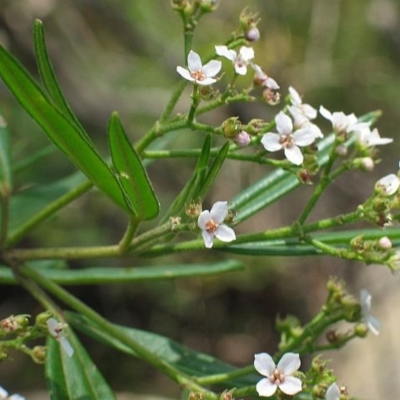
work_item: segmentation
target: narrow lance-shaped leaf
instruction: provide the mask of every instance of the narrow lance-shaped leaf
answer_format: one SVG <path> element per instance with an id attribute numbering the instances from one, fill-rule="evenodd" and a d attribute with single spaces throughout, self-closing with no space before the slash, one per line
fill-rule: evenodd
<path id="1" fill-rule="evenodd" d="M 208 192 L 215 181 L 220 171 L 228 153 L 230 145 L 228 141 L 222 147 L 215 158 L 206 175 L 202 183 L 196 196 L 200 198 L 204 198 Z"/>
<path id="2" fill-rule="evenodd" d="M 75 270 L 56 269 L 48 267 L 46 268 L 42 267 L 43 261 L 36 263 L 35 268 L 41 268 L 41 274 L 47 278 L 62 285 L 115 284 L 131 282 L 135 282 L 178 279 L 193 277 L 206 277 L 228 273 L 244 269 L 244 265 L 241 262 L 233 260 L 228 260 L 217 263 L 209 264 L 173 265 L 154 267 L 145 266 L 141 267 L 132 267 L 128 266 L 123 268 L 109 267 L 94 267 Z M 0 267 L 0 284 L 17 284 L 17 281 L 10 268 L 4 267 Z"/>
<path id="3" fill-rule="evenodd" d="M 0 45 L 0 76 L 21 105 L 25 110 L 42 128 L 52 142 L 69 157 L 74 164 L 89 178 L 92 183 L 105 193 L 117 204 L 127 212 L 132 214 L 132 211 L 127 204 L 124 195 L 116 178 L 96 150 L 94 146 L 88 139 L 84 139 L 75 126 L 70 123 L 58 109 L 54 106 L 29 74 L 16 59 Z"/>
<path id="4" fill-rule="evenodd" d="M 0 110 L 0 196 L 5 197 L 9 195 L 11 191 L 12 184 L 12 180 L 10 159 L 9 134 L 6 121 L 4 117 L 1 108 Z"/>
<path id="5" fill-rule="evenodd" d="M 165 215 L 163 217 L 161 223 L 163 223 L 171 216 L 179 216 L 183 214 L 186 204 L 192 200 L 196 200 L 196 196 L 200 189 L 205 176 L 207 171 L 207 166 L 209 161 L 211 149 L 211 135 L 207 135 L 204 142 L 196 165 L 192 175 L 188 180 L 185 186 L 177 196 Z"/>
<path id="6" fill-rule="evenodd" d="M 166 337 L 145 331 L 114 325 L 141 345 L 161 359 L 167 362 L 177 369 L 186 374 L 192 376 L 203 376 L 226 373 L 235 371 L 234 367 L 225 363 L 218 359 L 206 354 L 195 351 L 172 340 Z M 66 318 L 70 324 L 84 333 L 95 339 L 130 355 L 136 355 L 133 350 L 83 316 L 75 313 L 66 312 Z M 235 387 L 241 387 L 255 384 L 259 378 L 256 374 L 250 374 L 249 375 L 231 379 L 224 382 L 224 385 Z"/>
<path id="7" fill-rule="evenodd" d="M 36 61 L 41 79 L 48 94 L 53 103 L 76 129 L 80 133 L 82 137 L 90 143 L 91 141 L 85 130 L 83 128 L 69 106 L 68 103 L 63 94 L 56 77 L 47 50 L 43 26 L 43 22 L 37 19 L 34 23 L 34 42 Z"/>
<path id="8" fill-rule="evenodd" d="M 45 368 L 46 380 L 50 395 L 51 400 L 70 399 L 115 399 L 115 395 L 108 385 L 82 345 L 72 332 L 68 330 L 67 340 L 72 344 L 74 351 L 73 356 L 68 356 L 58 342 L 52 337 L 48 337 L 47 344 L 46 361 Z"/>
<path id="9" fill-rule="evenodd" d="M 120 184 L 126 196 L 127 201 L 140 219 L 148 220 L 156 217 L 159 212 L 159 203 L 151 184 L 145 169 L 139 156 L 131 144 L 123 128 L 117 113 L 113 113 L 110 119 L 108 129 L 109 146 L 113 165 L 117 173 Z"/>

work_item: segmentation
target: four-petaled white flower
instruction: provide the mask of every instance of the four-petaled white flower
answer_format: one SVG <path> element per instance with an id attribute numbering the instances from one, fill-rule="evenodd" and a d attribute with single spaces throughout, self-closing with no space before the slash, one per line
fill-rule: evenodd
<path id="1" fill-rule="evenodd" d="M 261 374 L 266 377 L 257 383 L 256 388 L 259 396 L 268 397 L 272 396 L 276 391 L 278 387 L 284 393 L 288 395 L 294 395 L 302 390 L 302 384 L 301 379 L 291 376 L 294 372 L 298 370 L 301 364 L 299 354 L 289 353 L 284 354 L 276 366 L 275 363 L 270 355 L 266 353 L 255 354 L 254 368 Z"/>
<path id="2" fill-rule="evenodd" d="M 400 186 L 400 180 L 397 175 L 394 174 L 390 174 L 378 180 L 375 185 L 375 190 L 378 192 L 383 194 L 387 196 L 391 196 L 395 194 L 398 190 Z"/>
<path id="3" fill-rule="evenodd" d="M 0 400 L 25 400 L 25 397 L 22 396 L 18 394 L 9 395 L 7 391 L 2 387 L 0 385 Z"/>
<path id="4" fill-rule="evenodd" d="M 60 322 L 53 318 L 50 318 L 46 321 L 48 329 L 50 333 L 60 344 L 62 348 L 68 357 L 70 357 L 73 355 L 74 351 L 73 347 L 71 345 L 68 340 L 64 337 L 63 333 L 63 329 L 68 326 L 67 325 L 67 324 Z"/>
<path id="5" fill-rule="evenodd" d="M 342 112 L 334 112 L 332 113 L 328 110 L 322 106 L 320 106 L 319 111 L 322 116 L 330 121 L 331 121 L 333 129 L 338 133 L 348 133 L 362 129 L 369 125 L 367 123 L 358 122 L 357 118 L 354 114 L 346 115 Z"/>
<path id="6" fill-rule="evenodd" d="M 220 56 L 222 56 L 226 58 L 232 62 L 234 66 L 236 73 L 240 75 L 245 75 L 247 72 L 247 67 L 249 63 L 254 57 L 254 52 L 253 48 L 244 46 L 240 48 L 239 53 L 234 50 L 230 49 L 226 46 L 215 46 L 216 53 Z"/>
<path id="7" fill-rule="evenodd" d="M 393 138 L 381 138 L 378 129 L 374 128 L 375 129 L 371 130 L 369 124 L 356 132 L 356 136 L 359 142 L 360 142 L 367 147 L 371 147 L 381 145 L 385 145 L 393 142 Z"/>
<path id="8" fill-rule="evenodd" d="M 328 388 L 326 392 L 326 400 L 339 400 L 340 398 L 340 390 L 339 386 L 335 383 L 332 383 Z"/>
<path id="9" fill-rule="evenodd" d="M 206 210 L 202 211 L 198 219 L 198 225 L 202 231 L 202 235 L 206 247 L 210 249 L 213 245 L 214 236 L 218 239 L 224 242 L 230 242 L 236 239 L 236 235 L 232 228 L 223 223 L 228 213 L 228 207 L 226 201 L 220 201 L 215 203 L 212 207 L 210 211 Z"/>
<path id="10" fill-rule="evenodd" d="M 299 146 L 303 147 L 309 145 L 314 142 L 316 138 L 314 130 L 308 126 L 299 129 L 293 132 L 293 124 L 291 119 L 281 111 L 275 118 L 276 126 L 278 133 L 271 132 L 264 135 L 261 142 L 267 151 L 273 152 L 281 150 L 283 147 L 286 158 L 295 165 L 301 165 L 304 159 Z"/>
<path id="11" fill-rule="evenodd" d="M 188 56 L 188 69 L 179 66 L 178 65 L 176 69 L 179 74 L 184 78 L 199 85 L 204 85 L 202 86 L 210 85 L 216 82 L 215 75 L 217 75 L 221 68 L 221 62 L 217 60 L 212 60 L 203 66 L 200 56 L 198 54 L 191 50 Z"/>
<path id="12" fill-rule="evenodd" d="M 365 289 L 360 290 L 360 302 L 362 310 L 362 316 L 363 316 L 362 320 L 367 326 L 370 331 L 376 335 L 378 335 L 381 328 L 381 324 L 379 320 L 375 317 L 370 314 L 371 310 L 371 305 L 372 297 L 370 293 Z"/>

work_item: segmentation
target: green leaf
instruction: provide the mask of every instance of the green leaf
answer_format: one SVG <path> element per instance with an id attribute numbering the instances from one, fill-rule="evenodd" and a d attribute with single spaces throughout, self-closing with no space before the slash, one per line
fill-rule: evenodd
<path id="1" fill-rule="evenodd" d="M 140 330 L 114 325 L 114 326 L 123 331 L 147 349 L 185 374 L 198 377 L 235 371 L 234 367 L 206 354 L 194 351 L 168 338 L 152 333 Z M 135 355 L 134 351 L 94 324 L 83 316 L 70 312 L 66 312 L 67 321 L 73 326 L 85 334 L 99 341 L 128 354 Z M 237 387 L 241 387 L 255 384 L 259 380 L 259 376 L 253 374 L 241 378 L 237 378 L 224 382 L 224 386 Z"/>
<path id="2" fill-rule="evenodd" d="M 74 354 L 70 357 L 67 356 L 58 342 L 53 337 L 48 337 L 47 342 L 47 348 L 45 368 L 46 380 L 50 395 L 51 400 L 74 399 L 115 399 L 115 395 L 108 385 L 82 345 L 70 329 L 66 329 L 67 335 L 67 339 L 71 344 L 74 349 Z"/>
<path id="3" fill-rule="evenodd" d="M 166 213 L 163 217 L 160 223 L 164 223 L 170 216 L 181 216 L 185 211 L 185 205 L 193 201 L 198 201 L 198 196 L 207 173 L 207 168 L 211 152 L 211 144 L 212 140 L 211 134 L 206 136 L 196 165 L 192 175 L 188 180 L 184 187 L 175 199 Z"/>
<path id="4" fill-rule="evenodd" d="M 128 204 L 130 204 L 132 209 L 140 219 L 148 220 L 156 217 L 159 212 L 159 203 L 144 167 L 139 156 L 131 144 L 121 124 L 118 114 L 114 112 L 111 116 L 108 128 L 108 134 L 110 151 L 113 165 L 117 173 L 120 184 L 124 191 Z"/>
<path id="5" fill-rule="evenodd" d="M 211 187 L 214 183 L 219 173 L 229 151 L 230 144 L 227 141 L 221 148 L 214 160 L 205 177 L 201 183 L 199 190 L 194 197 L 198 197 L 202 199 L 206 196 Z"/>
<path id="6" fill-rule="evenodd" d="M 47 50 L 43 25 L 42 21 L 36 19 L 34 22 L 34 43 L 36 60 L 40 76 L 49 96 L 53 103 L 76 129 L 84 139 L 91 143 L 90 139 L 86 132 L 81 125 L 69 106 L 63 94 L 56 77 Z"/>
<path id="7" fill-rule="evenodd" d="M 105 193 L 117 204 L 127 212 L 131 213 L 119 184 L 116 178 L 96 150 L 92 142 L 82 136 L 81 132 L 52 103 L 29 74 L 15 58 L 0 45 L 0 76 L 26 112 L 38 123 L 53 143 L 70 158 L 73 163 L 90 179 L 92 183 Z"/>
<path id="8" fill-rule="evenodd" d="M 0 110 L 0 196 L 5 197 L 9 196 L 11 192 L 12 186 L 12 181 L 11 166 L 10 157 L 9 134 L 7 124 L 1 109 Z"/>
<path id="9" fill-rule="evenodd" d="M 41 222 L 48 218 L 60 209 L 77 197 L 77 195 L 85 192 L 92 186 L 81 173 L 76 173 L 68 177 L 50 184 L 31 187 L 16 194 L 11 197 L 10 206 L 10 233 L 6 245 L 8 247 L 14 244 Z"/>
<path id="10" fill-rule="evenodd" d="M 217 263 L 211 264 L 171 265 L 172 266 L 149 267 L 126 267 L 122 268 L 108 267 L 94 267 L 76 270 L 57 269 L 51 268 L 42 261 L 38 262 L 34 268 L 40 268 L 41 274 L 47 278 L 61 285 L 115 284 L 131 282 L 137 282 L 159 280 L 163 280 L 198 277 L 206 277 L 245 269 L 244 266 L 240 261 L 228 260 Z M 10 268 L 4 267 L 0 267 L 0 284 L 16 284 L 17 282 Z"/>

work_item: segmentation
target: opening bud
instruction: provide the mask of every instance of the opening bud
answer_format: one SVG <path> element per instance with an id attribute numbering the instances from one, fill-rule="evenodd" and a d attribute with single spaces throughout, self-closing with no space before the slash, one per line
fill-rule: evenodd
<path id="1" fill-rule="evenodd" d="M 235 138 L 241 131 L 241 123 L 238 117 L 231 117 L 223 122 L 221 126 L 223 132 L 225 137 L 231 139 Z"/>

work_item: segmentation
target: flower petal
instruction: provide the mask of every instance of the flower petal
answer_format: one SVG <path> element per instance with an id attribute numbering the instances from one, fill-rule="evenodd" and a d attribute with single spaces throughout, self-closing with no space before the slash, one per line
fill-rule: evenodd
<path id="1" fill-rule="evenodd" d="M 233 62 L 236 58 L 237 57 L 237 53 L 234 50 L 230 49 L 229 50 L 227 46 L 215 46 L 216 53 L 220 56 L 222 56 L 228 59 Z"/>
<path id="2" fill-rule="evenodd" d="M 330 121 L 332 121 L 332 113 L 321 105 L 319 109 L 319 111 L 322 116 Z"/>
<path id="3" fill-rule="evenodd" d="M 285 353 L 282 357 L 278 363 L 277 367 L 279 371 L 281 371 L 285 376 L 290 375 L 294 372 L 298 370 L 301 364 L 299 354 L 295 353 Z"/>
<path id="4" fill-rule="evenodd" d="M 193 78 L 188 70 L 182 67 L 178 66 L 177 67 L 176 69 L 179 74 L 185 79 L 193 82 L 195 79 Z"/>
<path id="5" fill-rule="evenodd" d="M 340 398 L 340 390 L 339 386 L 335 383 L 332 383 L 328 388 L 326 392 L 326 400 L 339 400 Z"/>
<path id="6" fill-rule="evenodd" d="M 228 213 L 228 209 L 227 202 L 225 201 L 219 201 L 215 203 L 214 204 L 210 211 L 210 218 L 219 224 L 223 222 L 226 217 Z"/>
<path id="7" fill-rule="evenodd" d="M 244 46 L 240 48 L 239 53 L 242 60 L 247 63 L 248 62 L 254 58 L 254 49 L 250 47 L 246 47 Z"/>
<path id="8" fill-rule="evenodd" d="M 236 237 L 235 233 L 233 229 L 224 224 L 220 224 L 214 234 L 220 240 L 224 242 L 230 242 L 236 239 Z"/>
<path id="9" fill-rule="evenodd" d="M 205 211 L 202 211 L 198 218 L 198 220 L 197 222 L 200 229 L 205 230 L 206 228 L 206 223 L 212 218 L 209 211 L 207 210 L 203 210 Z"/>
<path id="10" fill-rule="evenodd" d="M 271 133 L 271 132 L 266 134 L 262 137 L 261 142 L 266 150 L 272 152 L 274 152 L 282 149 L 282 146 L 279 141 L 281 136 L 276 133 Z"/>
<path id="11" fill-rule="evenodd" d="M 65 352 L 68 357 L 70 357 L 73 355 L 74 351 L 74 350 L 69 341 L 64 337 L 60 337 L 59 340 L 58 340 L 64 352 Z"/>
<path id="12" fill-rule="evenodd" d="M 205 65 L 204 65 L 202 69 L 207 78 L 211 78 L 218 74 L 221 69 L 222 64 L 221 61 L 217 60 L 211 60 Z"/>
<path id="13" fill-rule="evenodd" d="M 213 245 L 213 241 L 214 235 L 204 230 L 202 231 L 202 235 L 204 242 L 206 248 L 211 248 Z"/>
<path id="14" fill-rule="evenodd" d="M 202 62 L 200 56 L 195 52 L 191 50 L 189 53 L 188 58 L 188 69 L 191 71 L 197 71 L 202 69 Z"/>
<path id="15" fill-rule="evenodd" d="M 56 337 L 57 338 L 59 337 L 59 333 L 56 330 L 57 326 L 58 328 L 59 322 L 54 318 L 49 318 L 46 322 L 48 329 L 52 336 Z"/>
<path id="16" fill-rule="evenodd" d="M 284 151 L 286 158 L 292 163 L 296 165 L 301 165 L 303 162 L 304 158 L 299 147 L 295 146 L 293 146 L 289 148 L 285 148 Z"/>
<path id="17" fill-rule="evenodd" d="M 277 389 L 277 385 L 273 383 L 268 379 L 264 378 L 257 383 L 256 388 L 257 391 L 259 396 L 265 397 L 269 397 L 273 395 L 276 391 Z"/>
<path id="18" fill-rule="evenodd" d="M 283 381 L 279 386 L 280 390 L 284 393 L 288 395 L 293 395 L 301 391 L 302 389 L 302 381 L 298 378 L 290 376 L 286 376 Z"/>
<path id="19" fill-rule="evenodd" d="M 5 389 L 0 386 L 0 399 L 6 399 L 8 395 L 8 393 Z"/>
<path id="20" fill-rule="evenodd" d="M 275 118 L 276 124 L 277 129 L 280 134 L 284 134 L 286 135 L 292 133 L 293 129 L 293 126 L 292 121 L 289 116 L 288 116 L 281 111 L 282 112 L 279 112 Z"/>
<path id="21" fill-rule="evenodd" d="M 366 325 L 367 323 L 368 328 L 373 334 L 378 335 L 379 335 L 379 331 L 381 330 L 382 326 L 381 322 L 375 317 L 371 315 L 369 315 L 365 320 Z"/>
<path id="22" fill-rule="evenodd" d="M 268 353 L 258 353 L 260 354 L 255 354 L 254 366 L 258 373 L 267 377 L 271 376 L 273 373 L 276 367 L 275 363 L 272 358 Z"/>
<path id="23" fill-rule="evenodd" d="M 289 91 L 291 103 L 296 106 L 298 106 L 302 104 L 302 100 L 297 90 L 290 86 L 288 90 Z"/>
<path id="24" fill-rule="evenodd" d="M 293 142 L 298 146 L 307 146 L 314 142 L 316 137 L 314 132 L 308 125 L 307 127 L 299 129 L 293 133 Z"/>
<path id="25" fill-rule="evenodd" d="M 235 63 L 235 72 L 239 75 L 246 75 L 247 71 L 247 66 L 244 64 L 239 63 Z"/>
<path id="26" fill-rule="evenodd" d="M 207 78 L 200 80 L 196 80 L 196 83 L 199 85 L 203 86 L 207 86 L 215 83 L 216 81 L 216 79 L 212 78 Z"/>

